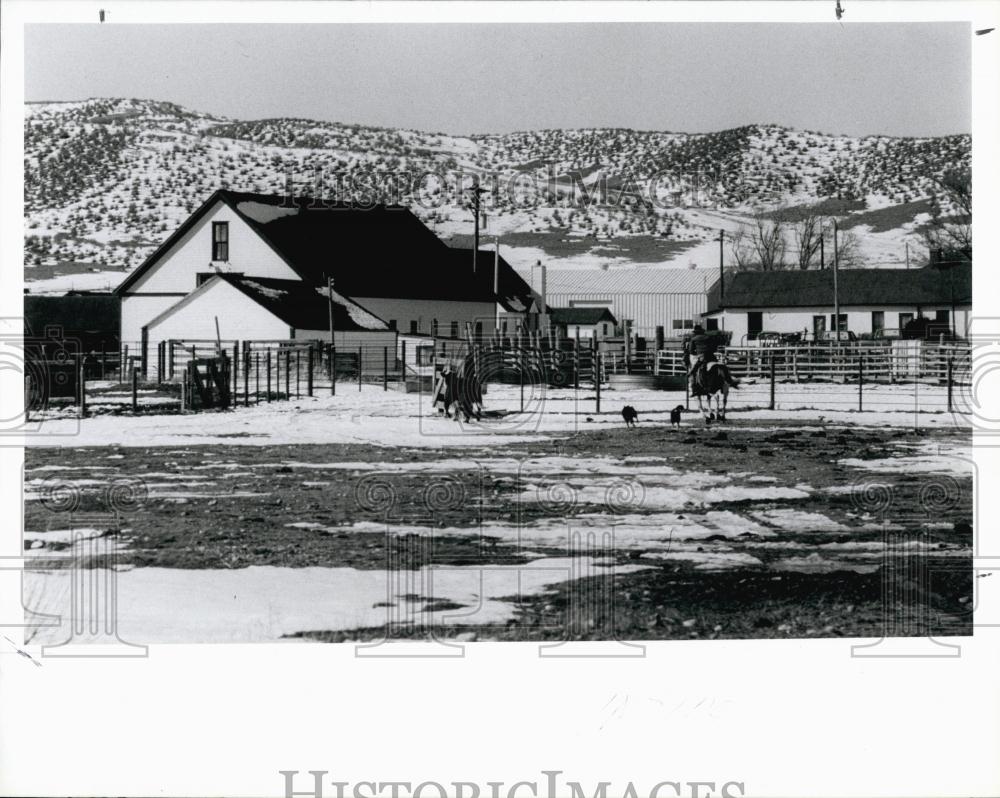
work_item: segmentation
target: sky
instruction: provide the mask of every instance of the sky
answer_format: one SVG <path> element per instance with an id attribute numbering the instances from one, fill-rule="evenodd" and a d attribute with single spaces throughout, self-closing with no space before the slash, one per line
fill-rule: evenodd
<path id="1" fill-rule="evenodd" d="M 85 99 L 91 97 L 135 97 L 171 101 L 192 109 L 240 119 L 291 117 L 462 134 L 553 128 L 613 127 L 682 132 L 707 132 L 753 123 L 772 123 L 833 134 L 927 136 L 971 132 L 971 31 L 966 23 L 831 24 L 620 23 L 565 24 L 197 25 L 28 25 L 25 34 L 25 88 L 28 101 Z"/>

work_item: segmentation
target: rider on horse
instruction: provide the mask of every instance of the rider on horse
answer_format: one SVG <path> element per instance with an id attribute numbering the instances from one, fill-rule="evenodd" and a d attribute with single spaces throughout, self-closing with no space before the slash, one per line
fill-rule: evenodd
<path id="1" fill-rule="evenodd" d="M 685 346 L 684 352 L 688 363 L 691 393 L 697 396 L 701 373 L 708 364 L 717 361 L 715 354 L 720 344 L 719 336 L 708 335 L 700 324 L 695 324 L 692 333 Z"/>

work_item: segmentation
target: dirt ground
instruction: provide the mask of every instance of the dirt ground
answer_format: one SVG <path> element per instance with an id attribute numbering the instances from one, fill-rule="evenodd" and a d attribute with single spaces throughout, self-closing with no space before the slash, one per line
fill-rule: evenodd
<path id="1" fill-rule="evenodd" d="M 115 510 L 121 517 L 119 566 L 226 570 L 251 566 L 384 568 L 508 565 L 567 555 L 567 536 L 521 542 L 508 530 L 550 528 L 556 523 L 593 530 L 669 516 L 674 522 L 649 544 L 628 542 L 596 552 L 600 572 L 554 585 L 540 594 L 502 597 L 514 607 L 512 617 L 493 627 L 432 621 L 350 630 L 303 629 L 294 636 L 329 641 L 435 637 L 489 640 L 727 638 L 970 634 L 971 630 L 972 483 L 970 475 L 891 467 L 940 445 L 968 444 L 954 433 L 785 424 L 778 430 L 739 420 L 722 428 L 647 426 L 589 431 L 496 449 L 439 450 L 341 445 L 35 448 L 26 452 L 25 548 L 57 550 L 68 545 L 45 534 Z M 693 473 L 698 486 L 681 505 L 659 501 Z M 438 596 L 408 596 L 428 613 L 461 607 Z M 869 470 L 839 461 L 891 461 L 883 470 Z M 740 534 L 725 519 L 747 524 Z"/>

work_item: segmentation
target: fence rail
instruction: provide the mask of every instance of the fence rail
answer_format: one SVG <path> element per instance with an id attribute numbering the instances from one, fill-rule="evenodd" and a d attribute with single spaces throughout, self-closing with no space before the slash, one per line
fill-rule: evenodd
<path id="1" fill-rule="evenodd" d="M 154 346 L 146 358 L 136 354 L 145 348 L 129 341 L 117 348 L 83 353 L 53 341 L 28 354 L 26 390 L 29 409 L 76 404 L 81 412 L 173 412 L 248 405 L 361 389 L 367 385 L 389 390 L 430 392 L 437 370 L 447 362 L 473 373 L 481 384 L 536 385 L 594 391 L 599 413 L 602 385 L 631 385 L 622 375 L 648 375 L 648 384 L 684 390 L 687 367 L 681 348 L 629 351 L 594 341 L 528 335 L 491 338 L 475 344 L 448 339 L 410 347 L 401 339 L 396 346 L 336 348 L 327 342 L 294 340 L 250 341 L 170 340 Z M 729 346 L 719 351 L 736 377 L 752 385 L 768 384 L 772 398 L 775 383 L 829 383 L 874 384 L 933 383 L 950 386 L 969 384 L 972 353 L 968 345 L 905 341 L 889 343 L 860 342 L 774 346 Z"/>

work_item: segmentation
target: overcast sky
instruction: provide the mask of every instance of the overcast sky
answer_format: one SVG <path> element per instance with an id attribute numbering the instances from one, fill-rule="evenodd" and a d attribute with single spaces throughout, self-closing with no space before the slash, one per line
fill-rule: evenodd
<path id="1" fill-rule="evenodd" d="M 151 98 L 172 101 L 193 109 L 242 119 L 287 116 L 464 134 L 546 128 L 607 127 L 702 132 L 761 122 L 846 134 L 936 135 L 970 132 L 970 28 L 965 23 L 838 25 L 647 24 L 449 25 L 31 25 L 26 28 L 26 96 L 28 100 L 72 100 L 98 96 Z"/>

